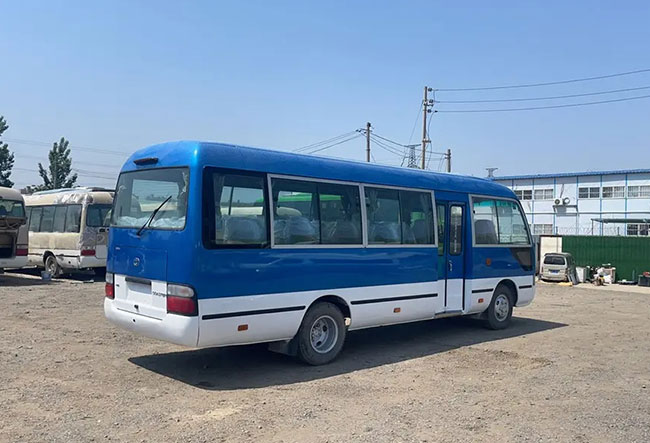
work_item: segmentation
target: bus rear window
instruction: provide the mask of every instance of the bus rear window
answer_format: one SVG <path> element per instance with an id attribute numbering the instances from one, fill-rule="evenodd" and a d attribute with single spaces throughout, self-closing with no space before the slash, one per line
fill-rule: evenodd
<path id="1" fill-rule="evenodd" d="M 112 206 L 108 205 L 93 204 L 87 207 L 86 222 L 86 227 L 108 227 L 110 224 L 110 213 Z"/>
<path id="2" fill-rule="evenodd" d="M 21 201 L 13 200 L 0 199 L 0 217 L 16 217 L 21 218 L 25 217 L 25 212 L 23 203 Z"/>
<path id="3" fill-rule="evenodd" d="M 160 208 L 149 225 L 150 229 L 183 229 L 185 225 L 189 179 L 189 168 L 163 168 L 122 173 L 119 178 L 115 198 L 115 209 L 112 215 L 111 226 L 139 228 L 145 224 L 156 209 Z"/>

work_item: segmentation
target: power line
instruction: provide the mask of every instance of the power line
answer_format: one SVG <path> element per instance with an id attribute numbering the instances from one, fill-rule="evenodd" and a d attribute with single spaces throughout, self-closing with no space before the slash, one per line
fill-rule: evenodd
<path id="1" fill-rule="evenodd" d="M 86 172 L 79 172 L 78 170 L 72 169 L 72 171 L 76 173 L 80 176 L 90 178 L 105 180 L 110 180 L 115 181 L 118 177 L 99 176 L 94 173 L 90 173 L 90 171 Z M 26 168 L 14 167 L 13 170 L 16 170 L 26 172 L 37 172 L 33 170 Z"/>
<path id="2" fill-rule="evenodd" d="M 470 103 L 486 103 L 509 102 L 530 101 L 545 100 L 549 100 L 569 98 L 581 97 L 598 95 L 632 91 L 650 89 L 650 86 L 643 86 L 643 87 L 619 89 L 615 90 L 601 91 L 588 93 L 552 96 L 543 97 L 523 98 L 500 99 L 478 100 L 439 100 L 435 103 L 453 103 L 457 104 Z"/>
<path id="3" fill-rule="evenodd" d="M 395 149 L 390 147 L 382 142 L 373 138 L 373 140 L 377 146 L 390 153 L 398 156 L 403 157 L 404 153 L 396 150 Z"/>
<path id="4" fill-rule="evenodd" d="M 292 150 L 292 152 L 300 152 L 308 150 L 319 146 L 325 144 L 339 140 L 339 139 L 347 137 L 358 131 L 356 129 L 355 131 L 351 131 L 326 140 L 321 141 L 300 147 Z"/>
<path id="5" fill-rule="evenodd" d="M 447 113 L 477 113 L 500 112 L 525 111 L 537 110 L 544 109 L 563 108 L 585 106 L 602 104 L 635 100 L 650 98 L 650 95 L 643 95 L 645 96 L 640 96 L 625 98 L 600 101 L 578 103 L 572 104 L 568 104 L 532 107 L 518 108 L 490 109 L 457 110 L 438 110 L 434 112 Z"/>
<path id="6" fill-rule="evenodd" d="M 123 158 L 132 154 L 113 150 L 98 148 L 86 147 L 74 145 L 67 146 L 72 149 L 73 148 L 77 150 L 86 151 L 105 154 L 119 156 Z M 11 139 L 5 138 L 4 140 L 5 142 L 28 145 L 47 147 L 52 147 L 52 143 L 40 141 L 21 139 Z"/>
<path id="7" fill-rule="evenodd" d="M 330 148 L 341 144 L 360 137 L 363 135 L 361 133 L 357 133 L 357 134 L 351 137 L 326 146 L 325 147 L 321 147 L 315 150 L 308 152 L 308 154 L 313 154 Z"/>
<path id="8" fill-rule="evenodd" d="M 459 91 L 477 91 L 486 90 L 509 89 L 546 86 L 572 83 L 596 80 L 611 78 L 636 74 L 650 72 L 650 69 L 642 69 L 638 70 L 606 75 L 574 79 L 550 82 L 524 84 L 508 85 L 484 87 L 464 88 L 453 88 L 437 89 L 437 91 L 444 91 L 448 92 Z"/>
<path id="9" fill-rule="evenodd" d="M 372 134 L 377 137 L 378 137 L 383 140 L 391 143 L 401 147 L 408 147 L 408 145 L 396 142 L 395 141 L 379 135 L 375 133 Z"/>
<path id="10" fill-rule="evenodd" d="M 29 159 L 37 160 L 40 162 L 44 162 L 49 161 L 41 157 L 33 156 L 20 153 L 14 153 L 16 160 L 20 160 L 24 158 Z M 73 160 L 73 164 L 76 164 L 92 166 L 98 166 L 97 162 L 85 162 L 81 161 Z M 115 168 L 118 170 L 121 169 L 121 165 L 113 164 L 105 164 L 102 161 L 102 165 Z"/>
<path id="11" fill-rule="evenodd" d="M 413 135 L 420 117 L 420 113 L 422 109 L 423 104 L 421 103 L 416 116 L 414 123 L 409 139 L 408 143 L 410 146 L 412 139 Z"/>

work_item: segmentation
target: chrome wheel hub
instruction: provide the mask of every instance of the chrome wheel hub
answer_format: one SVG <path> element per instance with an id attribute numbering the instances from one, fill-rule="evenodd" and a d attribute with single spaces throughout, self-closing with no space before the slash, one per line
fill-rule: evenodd
<path id="1" fill-rule="evenodd" d="M 312 349 L 318 353 L 324 354 L 332 350 L 336 344 L 339 332 L 337 323 L 335 322 L 333 318 L 327 315 L 324 315 L 317 318 L 312 325 L 310 332 L 310 341 Z"/>
<path id="2" fill-rule="evenodd" d="M 504 321 L 508 316 L 510 308 L 509 298 L 504 294 L 499 294 L 496 298 L 494 308 L 495 316 L 498 321 Z"/>

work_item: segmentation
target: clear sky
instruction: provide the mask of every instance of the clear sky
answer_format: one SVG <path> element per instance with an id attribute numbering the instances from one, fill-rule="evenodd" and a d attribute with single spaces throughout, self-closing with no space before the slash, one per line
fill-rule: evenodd
<path id="1" fill-rule="evenodd" d="M 425 86 L 451 88 L 554 81 L 650 68 L 650 2 L 560 1 L 510 2 L 376 1 L 285 2 L 251 1 L 0 1 L 0 112 L 11 126 L 3 138 L 51 143 L 63 135 L 75 146 L 118 151 L 125 155 L 72 148 L 75 167 L 85 172 L 81 184 L 109 185 L 128 153 L 148 144 L 179 139 L 211 140 L 289 150 L 348 132 L 372 122 L 376 133 L 403 143 L 418 143 L 421 137 L 421 117 L 410 140 Z M 507 113 L 435 113 L 430 130 L 434 150 L 453 149 L 453 172 L 484 176 L 484 167 L 499 167 L 497 174 L 506 174 L 647 167 L 650 135 L 650 103 L 650 99 L 583 107 Z M 650 73 L 543 88 L 436 94 L 436 100 L 538 97 L 650 86 Z M 18 187 L 39 182 L 35 163 L 46 160 L 46 145 L 9 143 L 16 154 L 16 169 L 12 177 Z M 473 105 L 436 104 L 437 109 L 483 109 L 573 103 L 650 94 L 650 89 L 616 94 L 551 101 Z M 327 155 L 364 160 L 365 142 L 360 138 L 322 152 Z M 400 164 L 400 158 L 377 147 L 372 151 L 377 162 Z M 429 167 L 438 169 L 437 159 Z"/>

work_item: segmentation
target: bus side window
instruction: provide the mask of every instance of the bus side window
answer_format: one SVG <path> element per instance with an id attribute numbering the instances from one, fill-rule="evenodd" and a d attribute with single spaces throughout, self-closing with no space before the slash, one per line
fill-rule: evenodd
<path id="1" fill-rule="evenodd" d="M 65 232 L 72 233 L 76 233 L 80 231 L 81 209 L 81 205 L 69 205 L 66 214 Z"/>
<path id="2" fill-rule="evenodd" d="M 462 252 L 462 237 L 463 215 L 463 206 L 453 205 L 450 208 L 449 244 L 449 255 L 460 255 Z"/>
<path id="3" fill-rule="evenodd" d="M 214 237 L 207 240 L 216 245 L 262 245 L 268 242 L 267 236 L 264 183 L 264 178 L 260 176 L 231 174 L 223 174 L 214 172 L 212 182 L 214 201 L 214 232 L 209 234 Z"/>
<path id="4" fill-rule="evenodd" d="M 67 206 L 63 205 L 58 205 L 60 206 L 56 206 L 54 217 L 53 232 L 65 232 L 65 226 L 66 212 Z"/>
<path id="5" fill-rule="evenodd" d="M 445 253 L 445 245 L 446 241 L 445 236 L 446 211 L 445 205 L 437 204 L 437 210 L 438 248 L 438 255 L 442 257 Z"/>
<path id="6" fill-rule="evenodd" d="M 55 206 L 44 206 L 43 209 L 40 228 L 40 232 L 52 232 L 54 220 Z"/>
<path id="7" fill-rule="evenodd" d="M 304 181 L 281 179 L 273 179 L 272 184 L 274 200 L 274 236 L 275 244 L 282 245 L 309 244 L 319 244 L 321 240 L 320 217 L 320 209 L 318 205 L 318 194 L 317 183 Z"/>
<path id="8" fill-rule="evenodd" d="M 43 208 L 41 207 L 33 207 L 30 216 L 29 231 L 34 232 L 40 232 L 40 228 L 41 216 Z"/>
<path id="9" fill-rule="evenodd" d="M 320 209 L 320 216 L 322 239 L 322 244 L 362 244 L 361 227 L 361 212 L 359 192 L 358 186 L 332 184 L 326 183 L 319 183 L 318 186 Z"/>
<path id="10" fill-rule="evenodd" d="M 435 244 L 434 229 L 434 222 L 431 193 L 400 190 L 401 224 L 403 244 Z"/>
<path id="11" fill-rule="evenodd" d="M 498 227 L 497 215 L 495 201 L 492 199 L 478 198 L 474 198 L 473 201 L 474 227 L 475 245 L 494 245 L 498 244 L 497 225 Z"/>
<path id="12" fill-rule="evenodd" d="M 398 244 L 402 243 L 402 235 L 400 215 L 399 190 L 365 187 L 365 192 L 367 197 L 368 231 L 369 244 Z"/>

